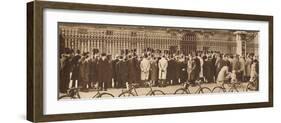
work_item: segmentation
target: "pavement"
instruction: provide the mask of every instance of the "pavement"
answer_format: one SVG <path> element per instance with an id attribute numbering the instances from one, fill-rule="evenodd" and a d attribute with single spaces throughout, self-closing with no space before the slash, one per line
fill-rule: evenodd
<path id="1" fill-rule="evenodd" d="M 152 87 L 153 90 L 160 90 L 164 92 L 166 96 L 167 95 L 173 95 L 176 90 L 180 88 L 184 88 L 183 87 L 182 83 L 181 85 L 169 85 L 165 87 Z M 124 88 L 123 89 L 111 88 L 110 88 L 106 90 L 108 91 L 99 91 L 100 93 L 104 93 L 104 92 L 112 94 L 114 97 L 115 98 L 119 96 L 122 92 L 128 90 Z M 91 98 L 99 92 L 97 91 L 81 92 L 81 91 L 79 92 L 81 99 L 93 99 Z M 138 94 L 138 96 L 146 96 L 146 95 L 150 90 L 150 88 L 148 87 L 138 87 L 140 88 L 136 88 L 136 90 Z M 202 86 L 200 87 L 207 87 L 211 90 L 217 86 L 219 85 L 215 83 L 204 83 L 200 85 Z M 247 91 L 246 90 L 247 83 L 243 83 L 238 87 L 237 88 L 239 92 Z M 195 87 L 189 86 L 189 89 L 190 93 L 195 94 L 199 87 L 200 86 L 193 86 Z M 100 98 L 111 98 L 113 97 L 107 96 L 103 96 Z M 226 91 L 228 91 L 230 87 L 228 86 L 226 86 Z M 223 92 L 215 91 L 213 92 L 215 93 L 221 93 Z M 203 92 L 206 93 L 213 93 L 209 91 L 208 91 Z M 228 93 L 230 93 L 229 91 Z"/>

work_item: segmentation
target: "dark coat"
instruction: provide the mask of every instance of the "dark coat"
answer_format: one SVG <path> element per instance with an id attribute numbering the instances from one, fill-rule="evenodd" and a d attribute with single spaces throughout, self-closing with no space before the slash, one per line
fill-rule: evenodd
<path id="1" fill-rule="evenodd" d="M 212 65 L 212 61 L 210 60 L 208 60 L 204 62 L 203 67 L 203 75 L 206 79 L 208 82 L 213 82 L 214 81 L 213 76 L 214 78 L 213 66 Z"/>
<path id="2" fill-rule="evenodd" d="M 109 63 L 107 70 L 108 68 L 108 78 L 106 82 L 108 83 L 108 87 L 110 87 L 111 89 L 112 85 L 113 71 L 112 73 L 113 70 L 112 61 L 110 61 L 112 60 L 108 61 L 108 65 Z"/>
<path id="3" fill-rule="evenodd" d="M 213 77 L 216 77 L 217 73 L 216 75 L 216 58 L 213 56 L 211 60 L 212 70 L 211 70 L 213 73 Z"/>
<path id="4" fill-rule="evenodd" d="M 180 75 L 179 73 L 180 77 L 179 75 L 181 82 L 185 82 L 187 79 L 187 63 L 185 62 L 179 62 L 179 71 Z"/>
<path id="5" fill-rule="evenodd" d="M 117 82 L 117 62 L 120 60 L 116 59 L 112 61 L 112 76 L 115 82 L 116 80 Z"/>
<path id="6" fill-rule="evenodd" d="M 128 71 L 128 82 L 134 82 L 138 81 L 137 77 L 138 77 L 137 73 L 138 75 L 137 68 L 138 62 L 136 58 L 132 58 L 127 61 Z"/>
<path id="7" fill-rule="evenodd" d="M 157 81 L 158 79 L 158 64 L 156 60 L 155 60 L 151 62 L 150 69 L 150 74 L 151 72 L 150 76 L 150 79 L 153 81 Z"/>
<path id="8" fill-rule="evenodd" d="M 104 60 L 100 59 L 98 62 L 98 77 L 100 82 L 104 82 L 108 83 L 111 82 L 112 75 L 111 72 L 111 66 L 110 62 L 106 59 Z"/>
<path id="9" fill-rule="evenodd" d="M 117 63 L 118 69 L 117 70 L 118 78 L 119 82 L 127 82 L 128 80 L 128 69 L 129 71 L 127 61 L 124 61 L 122 60 Z"/>
<path id="10" fill-rule="evenodd" d="M 172 59 L 168 61 L 168 64 L 167 73 L 168 71 L 167 76 L 169 81 L 172 80 L 173 80 L 173 83 L 177 82 L 177 64 L 175 60 L 173 59 Z"/>
<path id="11" fill-rule="evenodd" d="M 223 66 L 223 60 L 221 59 L 217 59 L 215 64 L 216 70 L 215 68 L 216 72 L 216 78 L 218 74 Z"/>
<path id="12" fill-rule="evenodd" d="M 71 62 L 71 58 L 69 57 L 64 58 L 61 62 L 60 77 L 60 82 L 59 86 L 60 90 L 61 93 L 65 93 L 66 92 L 68 87 L 68 83 L 70 82 L 70 79 L 71 65 L 72 67 Z"/>
<path id="13" fill-rule="evenodd" d="M 141 80 L 141 73 L 140 62 L 142 61 L 137 60 L 137 64 L 136 69 L 137 73 L 136 71 L 137 75 L 136 77 L 138 78 L 136 78 L 139 83 Z"/>
<path id="14" fill-rule="evenodd" d="M 80 84 L 81 84 L 83 85 L 88 83 L 90 79 L 89 80 L 90 70 L 90 63 L 89 61 L 84 59 L 83 57 L 82 60 L 81 59 L 79 69 L 79 73 L 80 77 L 79 75 Z"/>
<path id="15" fill-rule="evenodd" d="M 77 55 L 73 57 L 71 62 L 72 68 L 72 73 L 71 80 L 78 80 L 79 78 L 79 61 L 81 57 L 80 55 Z"/>
<path id="16" fill-rule="evenodd" d="M 195 79 L 196 81 L 199 77 L 199 76 L 201 69 L 201 64 L 199 59 L 197 58 L 194 59 L 195 63 Z"/>
<path id="17" fill-rule="evenodd" d="M 232 70 L 238 71 L 239 69 L 240 71 L 241 65 L 240 67 L 240 63 L 238 59 L 234 59 L 232 62 Z"/>
<path id="18" fill-rule="evenodd" d="M 91 59 L 89 65 L 90 63 L 90 72 L 89 76 L 90 82 L 97 82 L 98 80 L 98 60 L 96 59 Z"/>
<path id="19" fill-rule="evenodd" d="M 230 72 L 231 70 L 232 72 L 232 66 L 229 60 L 222 60 L 221 64 L 222 63 L 221 67 L 222 66 L 228 66 Z"/>
<path id="20" fill-rule="evenodd" d="M 176 81 L 177 79 L 177 82 L 180 77 L 180 73 L 181 69 L 180 68 L 181 66 L 179 61 L 175 61 L 175 69 L 176 73 L 175 71 Z"/>

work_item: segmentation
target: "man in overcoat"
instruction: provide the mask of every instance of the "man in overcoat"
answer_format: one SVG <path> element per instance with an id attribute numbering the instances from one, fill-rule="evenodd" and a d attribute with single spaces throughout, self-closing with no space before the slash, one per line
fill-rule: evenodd
<path id="1" fill-rule="evenodd" d="M 76 87 L 78 87 L 79 81 L 79 62 L 81 58 L 80 51 L 81 50 L 77 50 L 74 57 L 72 58 L 71 63 L 72 69 L 71 80 L 69 84 L 69 88 Z"/>
<path id="2" fill-rule="evenodd" d="M 70 57 L 69 53 L 64 53 L 61 55 L 60 64 L 60 76 L 59 91 L 62 93 L 66 93 L 67 89 L 68 89 L 68 85 L 70 81 L 70 78 L 71 66 L 72 68 L 71 63 L 71 55 Z"/>
<path id="3" fill-rule="evenodd" d="M 118 73 L 117 68 L 117 64 L 119 60 L 119 56 L 117 55 L 116 55 L 114 60 L 112 60 L 112 75 L 114 83 L 114 88 L 118 88 L 118 76 L 117 71 Z"/>
<path id="4" fill-rule="evenodd" d="M 98 72 L 97 68 L 98 70 L 97 66 L 98 68 L 97 62 L 98 64 L 98 60 L 96 56 L 92 56 L 92 57 L 89 61 L 90 71 L 89 78 L 90 82 L 90 86 L 92 89 L 97 82 L 98 80 L 98 73 L 97 70 Z"/>
<path id="5" fill-rule="evenodd" d="M 160 83 L 163 85 L 167 84 L 165 83 L 166 81 L 167 72 L 168 62 L 165 57 L 164 54 L 161 59 L 160 59 L 158 64 L 159 70 L 159 77 L 158 75 Z"/>
<path id="6" fill-rule="evenodd" d="M 179 59 L 179 73 L 180 83 L 182 83 L 186 81 L 187 79 L 187 63 L 184 56 L 180 56 L 182 57 Z"/>
<path id="7" fill-rule="evenodd" d="M 203 74 L 205 78 L 208 83 L 214 82 L 213 76 L 214 76 L 213 68 L 212 63 L 212 57 L 210 56 L 209 55 L 207 59 L 206 57 L 204 64 L 203 65 Z"/>
<path id="8" fill-rule="evenodd" d="M 149 77 L 150 65 L 150 61 L 146 58 L 149 57 L 145 54 L 140 64 L 141 74 L 141 79 L 143 83 L 140 84 L 144 84 L 144 82 L 148 81 Z"/>
<path id="9" fill-rule="evenodd" d="M 101 58 L 98 63 L 99 82 L 99 86 L 100 86 L 102 90 L 107 91 L 107 89 L 109 82 L 109 78 L 111 78 L 111 77 L 108 73 L 112 72 L 110 70 L 110 64 L 105 53 L 102 53 L 101 56 Z"/>
<path id="10" fill-rule="evenodd" d="M 128 82 L 131 83 L 135 83 L 137 80 L 137 73 L 138 75 L 137 68 L 138 62 L 136 58 L 137 57 L 134 57 L 131 55 L 128 56 L 128 62 L 127 60 L 128 66 Z"/>
<path id="11" fill-rule="evenodd" d="M 239 56 L 237 55 L 235 56 L 234 57 L 234 58 L 232 62 L 232 69 L 230 70 L 235 70 L 236 72 L 236 74 L 239 82 L 240 80 L 241 82 L 240 78 L 242 74 L 241 71 L 241 65 L 239 60 Z"/>
<path id="12" fill-rule="evenodd" d="M 177 65 L 175 58 L 172 56 L 170 60 L 170 62 L 168 62 L 168 68 L 170 68 L 170 72 L 167 73 L 171 74 L 168 76 L 170 76 L 170 80 L 172 80 L 172 84 L 178 84 L 177 73 L 177 67 L 176 63 Z"/>
<path id="13" fill-rule="evenodd" d="M 118 66 L 118 73 L 117 71 L 119 79 L 118 81 L 120 85 L 119 86 L 123 88 L 127 87 L 126 86 L 126 82 L 128 82 L 128 67 L 127 62 L 123 56 L 118 57 L 120 58 L 117 64 Z"/>
<path id="14" fill-rule="evenodd" d="M 84 53 L 83 56 L 79 62 L 80 63 L 79 70 L 79 74 L 80 86 L 83 88 L 81 89 L 87 91 L 87 90 L 89 86 L 89 82 L 90 66 L 88 53 Z"/>

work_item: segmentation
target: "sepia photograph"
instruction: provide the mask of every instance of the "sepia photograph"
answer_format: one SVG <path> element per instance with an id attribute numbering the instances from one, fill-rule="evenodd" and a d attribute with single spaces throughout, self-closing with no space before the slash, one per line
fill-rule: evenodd
<path id="1" fill-rule="evenodd" d="M 124 6 L 106 5 L 91 3 L 34 1 L 27 4 L 27 107 L 27 120 L 34 122 L 42 122 L 89 119 L 121 117 L 153 115 L 196 112 L 273 107 L 273 15 L 262 15 L 208 11 L 179 9 L 137 7 L 133 6 Z"/>
<path id="2" fill-rule="evenodd" d="M 254 30 L 205 29 L 201 28 L 166 27 L 148 26 L 121 25 L 78 23 L 72 23 L 58 22 L 59 57 L 59 65 L 58 100 L 71 99 L 85 99 L 127 97 L 144 96 L 152 96 L 200 94 L 221 93 L 221 94 L 254 91 L 258 91 L 259 55 L 259 32 Z"/>

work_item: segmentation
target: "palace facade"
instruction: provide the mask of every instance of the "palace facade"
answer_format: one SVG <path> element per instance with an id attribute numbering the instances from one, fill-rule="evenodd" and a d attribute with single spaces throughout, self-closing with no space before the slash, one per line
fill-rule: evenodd
<path id="1" fill-rule="evenodd" d="M 144 50 L 148 48 L 163 51 L 180 51 L 185 54 L 191 53 L 195 51 L 215 51 L 223 53 L 240 54 L 253 53 L 258 54 L 258 32 L 225 30 L 203 29 L 174 28 L 162 27 L 136 26 L 113 25 L 91 24 L 81 24 L 59 23 L 59 31 L 60 49 L 66 48 L 70 48 L 74 50 L 80 49 L 83 52 L 92 52 L 93 49 L 97 49 L 101 52 L 114 55 L 120 54 L 127 50 L 135 50 L 137 54 L 141 54 Z"/>

